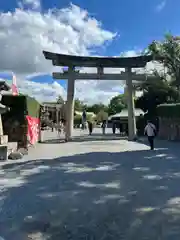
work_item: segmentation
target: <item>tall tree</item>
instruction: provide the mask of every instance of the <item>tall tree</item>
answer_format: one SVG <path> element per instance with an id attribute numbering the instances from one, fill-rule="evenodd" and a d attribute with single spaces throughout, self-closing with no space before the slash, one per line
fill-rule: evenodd
<path id="1" fill-rule="evenodd" d="M 75 99 L 74 105 L 74 109 L 77 111 L 83 111 L 84 107 L 84 103 L 78 99 Z"/>
<path id="2" fill-rule="evenodd" d="M 59 95 L 57 101 L 58 104 L 63 104 L 64 102 L 63 98 Z"/>
<path id="3" fill-rule="evenodd" d="M 99 103 L 95 104 L 92 104 L 94 105 L 88 106 L 86 108 L 87 112 L 95 112 L 93 113 L 97 114 L 101 111 L 107 112 L 108 111 L 108 107 L 105 105 L 101 103 L 97 104 Z"/>
<path id="4" fill-rule="evenodd" d="M 122 110 L 123 109 L 127 107 L 126 98 L 127 97 L 123 94 L 120 94 L 116 96 L 111 99 L 109 104 L 108 107 L 108 113 L 109 115 L 113 115 L 117 113 L 120 113 Z"/>
<path id="5" fill-rule="evenodd" d="M 140 97 L 135 101 L 135 105 L 136 107 L 141 109 L 145 112 L 148 112 L 150 116 L 151 115 L 156 115 L 156 109 L 157 105 L 164 103 L 168 103 L 177 102 L 180 100 L 180 95 L 176 88 L 170 85 L 166 80 L 162 79 L 157 76 L 157 78 L 153 80 L 146 81 L 142 84 L 141 88 L 143 91 L 143 95 Z"/>
<path id="6" fill-rule="evenodd" d="M 155 61 L 161 63 L 164 68 L 164 72 L 158 72 L 156 68 L 154 71 L 154 76 L 157 77 L 153 80 L 147 80 L 140 85 L 139 89 L 143 91 L 143 95 L 137 99 L 135 105 L 151 115 L 156 115 L 156 108 L 158 104 L 176 102 L 180 101 L 180 94 L 177 90 L 180 86 L 180 48 L 179 39 L 175 38 L 171 35 L 167 34 L 162 42 L 154 41 L 147 47 L 146 54 L 150 54 L 153 55 Z"/>
<path id="7" fill-rule="evenodd" d="M 166 34 L 164 40 L 160 42 L 156 41 L 154 41 L 148 46 L 148 50 L 147 53 L 153 55 L 154 59 L 163 64 L 167 73 L 171 78 L 173 85 L 175 85 L 179 90 L 180 86 L 180 39 L 169 34 Z"/>

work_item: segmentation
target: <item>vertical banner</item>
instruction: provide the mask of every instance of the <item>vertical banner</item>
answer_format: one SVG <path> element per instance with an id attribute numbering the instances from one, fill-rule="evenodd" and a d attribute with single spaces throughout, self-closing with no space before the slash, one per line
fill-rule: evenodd
<path id="1" fill-rule="evenodd" d="M 17 82 L 16 77 L 13 73 L 12 86 L 11 85 L 12 90 L 12 94 L 15 96 L 18 95 Z"/>
<path id="2" fill-rule="evenodd" d="M 39 136 L 39 132 L 40 120 L 39 118 L 35 118 L 30 116 L 26 116 L 27 121 L 28 125 L 28 131 L 27 135 L 30 143 L 33 145 L 37 142 L 38 142 Z"/>
<path id="3" fill-rule="evenodd" d="M 14 73 L 12 73 L 12 79 L 11 80 L 9 79 L 3 79 L 11 88 L 11 93 L 15 96 L 19 94 L 18 91 L 17 85 L 17 81 L 16 77 Z"/>

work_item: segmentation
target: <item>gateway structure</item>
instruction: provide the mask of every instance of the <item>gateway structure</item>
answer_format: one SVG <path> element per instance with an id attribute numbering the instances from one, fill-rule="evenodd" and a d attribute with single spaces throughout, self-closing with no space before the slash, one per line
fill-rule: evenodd
<path id="1" fill-rule="evenodd" d="M 70 140 L 72 136 L 73 125 L 74 109 L 74 102 L 75 80 L 81 79 L 86 80 L 90 80 L 94 79 L 99 80 L 126 80 L 127 89 L 128 93 L 127 101 L 128 105 L 128 135 L 129 140 L 134 140 L 136 136 L 136 124 L 134 110 L 133 85 L 133 80 L 138 81 L 143 81 L 148 78 L 155 78 L 152 76 L 147 76 L 144 74 L 137 74 L 132 72 L 132 68 L 141 68 L 145 67 L 147 63 L 153 60 L 152 56 L 123 57 L 91 57 L 77 56 L 67 55 L 43 51 L 44 56 L 47 60 L 51 60 L 54 66 L 62 66 L 67 67 L 67 70 L 62 73 L 53 73 L 53 77 L 56 79 L 68 79 L 67 90 L 67 115 L 66 141 Z M 90 67 L 97 68 L 97 73 L 82 73 L 76 70 L 79 67 Z M 104 73 L 104 68 L 125 68 L 125 72 L 121 72 L 114 74 Z"/>

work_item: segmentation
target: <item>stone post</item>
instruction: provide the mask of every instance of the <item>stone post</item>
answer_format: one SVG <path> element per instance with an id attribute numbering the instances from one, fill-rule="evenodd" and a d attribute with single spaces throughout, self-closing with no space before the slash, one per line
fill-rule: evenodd
<path id="1" fill-rule="evenodd" d="M 66 127 L 65 140 L 67 141 L 71 140 L 72 136 L 74 121 L 74 100 L 75 84 L 74 73 L 74 69 L 73 67 L 69 67 L 68 70 L 68 74 L 67 91 L 67 103 L 66 108 L 67 106 L 66 113 Z"/>
<path id="2" fill-rule="evenodd" d="M 126 68 L 127 80 L 126 78 L 127 90 L 127 96 L 128 112 L 128 139 L 129 141 L 133 141 L 136 137 L 136 122 L 134 110 L 134 96 L 132 80 L 132 75 L 131 68 Z"/>

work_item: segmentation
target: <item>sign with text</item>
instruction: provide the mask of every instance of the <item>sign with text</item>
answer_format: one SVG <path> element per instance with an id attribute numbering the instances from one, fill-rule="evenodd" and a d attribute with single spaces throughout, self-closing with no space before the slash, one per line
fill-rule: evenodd
<path id="1" fill-rule="evenodd" d="M 30 116 L 26 116 L 26 117 L 28 124 L 28 131 L 27 135 L 30 143 L 33 145 L 37 142 L 38 142 L 40 126 L 40 120 L 39 118 L 35 118 Z"/>

